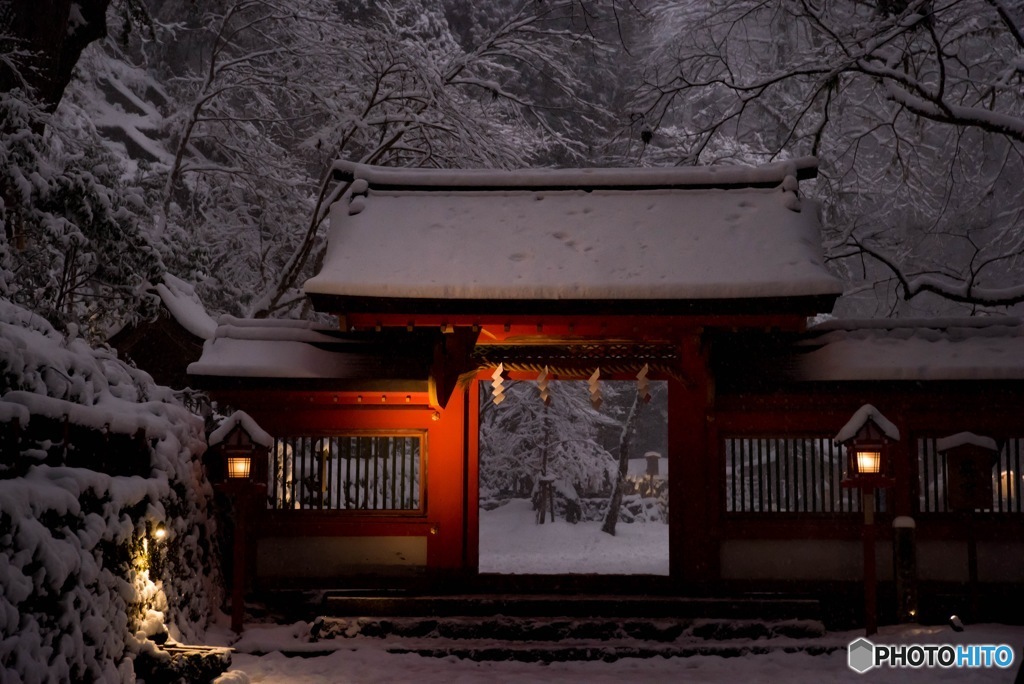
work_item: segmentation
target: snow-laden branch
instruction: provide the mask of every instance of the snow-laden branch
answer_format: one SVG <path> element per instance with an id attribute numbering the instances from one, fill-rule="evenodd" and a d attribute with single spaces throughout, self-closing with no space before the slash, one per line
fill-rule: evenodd
<path id="1" fill-rule="evenodd" d="M 966 279 L 958 279 L 945 275 L 932 274 L 912 275 L 905 273 L 897 261 L 887 254 L 860 241 L 850 243 L 860 252 L 869 256 L 885 266 L 899 282 L 903 292 L 903 297 L 908 300 L 926 292 L 938 295 L 948 300 L 966 304 L 986 306 L 1010 306 L 1024 302 L 1024 285 L 996 288 L 978 286 L 975 282 L 978 272 L 977 270 Z M 856 252 L 845 255 L 851 257 Z"/>

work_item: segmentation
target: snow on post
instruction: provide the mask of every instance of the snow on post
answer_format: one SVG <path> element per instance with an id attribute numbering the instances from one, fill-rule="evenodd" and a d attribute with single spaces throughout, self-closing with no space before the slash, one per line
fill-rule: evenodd
<path id="1" fill-rule="evenodd" d="M 961 432 L 936 440 L 935 446 L 936 451 L 940 453 L 946 452 L 957 447 L 968 445 L 972 445 L 995 452 L 999 451 L 996 441 L 990 437 L 980 436 L 970 432 Z"/>

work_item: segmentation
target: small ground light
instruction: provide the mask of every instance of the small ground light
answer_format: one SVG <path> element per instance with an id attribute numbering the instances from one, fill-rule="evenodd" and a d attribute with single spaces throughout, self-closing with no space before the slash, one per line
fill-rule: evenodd
<path id="1" fill-rule="evenodd" d="M 153 535 L 156 540 L 161 540 L 165 539 L 167 535 L 167 531 L 165 525 L 161 523 L 155 527 Z"/>
<path id="2" fill-rule="evenodd" d="M 950 627 L 955 631 L 960 632 L 964 631 L 964 626 L 960 618 L 956 614 L 950 615 L 949 622 Z"/>

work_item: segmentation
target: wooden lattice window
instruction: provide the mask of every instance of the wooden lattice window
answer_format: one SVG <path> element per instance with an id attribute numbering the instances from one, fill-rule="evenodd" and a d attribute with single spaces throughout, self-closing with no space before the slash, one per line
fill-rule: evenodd
<path id="1" fill-rule="evenodd" d="M 270 455 L 268 493 L 268 503 L 271 508 L 352 511 L 402 512 L 421 512 L 424 508 L 426 439 L 424 431 L 327 435 L 307 435 L 276 438 Z"/>
<path id="2" fill-rule="evenodd" d="M 855 490 L 841 487 L 845 465 L 843 448 L 834 444 L 831 438 L 820 436 L 777 436 L 749 437 L 728 437 L 723 440 L 725 490 L 725 511 L 732 513 L 754 512 L 764 513 L 851 513 L 860 511 L 860 494 Z M 878 492 L 877 505 L 880 511 L 886 510 L 885 492 Z"/>

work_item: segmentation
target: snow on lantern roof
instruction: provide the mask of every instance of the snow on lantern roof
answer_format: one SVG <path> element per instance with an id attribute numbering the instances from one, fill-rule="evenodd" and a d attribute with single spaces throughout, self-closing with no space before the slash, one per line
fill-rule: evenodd
<path id="1" fill-rule="evenodd" d="M 350 311 L 361 302 L 366 311 L 382 300 L 398 300 L 415 307 L 415 300 L 439 302 L 450 310 L 453 301 L 646 302 L 788 298 L 821 298 L 828 307 L 842 286 L 825 268 L 820 247 L 820 226 L 816 204 L 797 198 L 797 178 L 813 175 L 816 161 L 807 159 L 758 167 L 536 170 L 523 171 L 394 169 L 339 163 L 335 168 L 351 185 L 348 197 L 332 205 L 328 252 L 322 270 L 304 285 L 317 307 Z"/>
<path id="2" fill-rule="evenodd" d="M 977 317 L 925 320 L 833 320 L 810 328 L 802 346 L 812 349 L 796 358 L 796 379 L 808 381 L 865 381 L 1016 380 L 1024 379 L 1024 327 L 1019 319 L 1008 317 Z"/>
<path id="3" fill-rule="evenodd" d="M 253 418 L 243 411 L 237 410 L 221 422 L 217 429 L 212 432 L 207 440 L 210 447 L 214 446 L 224 441 L 235 427 L 239 427 L 248 434 L 253 443 L 269 449 L 273 447 L 273 437 L 259 426 Z"/>
<path id="4" fill-rule="evenodd" d="M 972 445 L 995 452 L 999 451 L 996 441 L 990 437 L 980 436 L 970 432 L 962 432 L 952 435 L 936 440 L 935 445 L 936 451 L 941 453 L 961 446 Z"/>
<path id="5" fill-rule="evenodd" d="M 854 438 L 857 434 L 869 421 L 875 424 L 885 436 L 897 442 L 900 438 L 899 429 L 873 406 L 869 404 L 865 404 L 858 410 L 836 435 L 833 440 L 837 444 L 843 444 Z"/>

